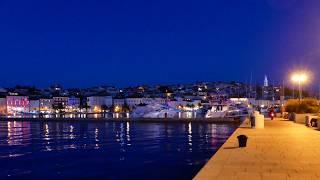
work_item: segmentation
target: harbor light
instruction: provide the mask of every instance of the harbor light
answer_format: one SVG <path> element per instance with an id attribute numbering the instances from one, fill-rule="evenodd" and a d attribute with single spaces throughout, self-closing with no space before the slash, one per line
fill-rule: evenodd
<path id="1" fill-rule="evenodd" d="M 296 83 L 303 83 L 307 81 L 307 75 L 303 73 L 298 73 L 300 74 L 293 74 L 292 77 L 292 81 Z"/>
<path id="2" fill-rule="evenodd" d="M 118 106 L 117 105 L 114 109 L 114 113 L 115 112 L 117 113 L 121 111 L 121 108 Z"/>
<path id="3" fill-rule="evenodd" d="M 293 83 L 297 83 L 299 87 L 299 98 L 300 102 L 302 98 L 302 89 L 301 87 L 303 83 L 305 83 L 308 79 L 308 75 L 307 77 L 306 73 L 302 72 L 297 72 L 299 73 L 294 73 L 291 78 L 291 79 Z"/>
<path id="4" fill-rule="evenodd" d="M 101 110 L 98 106 L 94 106 L 94 107 L 93 111 L 97 113 L 102 111 Z"/>

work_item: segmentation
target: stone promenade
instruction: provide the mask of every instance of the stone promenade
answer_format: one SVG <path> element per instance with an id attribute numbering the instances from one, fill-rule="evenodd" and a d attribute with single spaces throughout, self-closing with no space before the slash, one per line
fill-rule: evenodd
<path id="1" fill-rule="evenodd" d="M 211 180 L 222 179 L 224 180 L 233 179 L 247 180 L 252 179 L 256 180 L 263 179 L 279 180 L 284 179 L 297 179 L 301 180 L 314 179 L 320 179 L 320 131 L 311 128 L 307 128 L 306 126 L 281 119 L 277 119 L 273 121 L 269 120 L 265 120 L 265 129 L 258 130 L 249 128 L 249 124 L 247 120 L 234 133 L 198 174 L 194 179 L 201 180 L 213 179 Z M 238 148 L 237 136 L 242 134 L 247 135 L 249 139 L 247 148 Z"/>

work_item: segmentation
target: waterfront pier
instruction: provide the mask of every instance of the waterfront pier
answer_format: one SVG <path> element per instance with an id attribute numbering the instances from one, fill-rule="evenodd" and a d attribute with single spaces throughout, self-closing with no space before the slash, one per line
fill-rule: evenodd
<path id="1" fill-rule="evenodd" d="M 320 131 L 306 127 L 306 126 L 282 119 L 277 119 L 273 121 L 269 120 L 265 120 L 265 129 L 251 129 L 247 120 L 242 124 L 197 175 L 194 179 L 200 180 L 213 179 L 239 179 L 244 180 L 253 179 L 257 180 L 262 179 L 320 179 L 320 160 L 319 156 L 320 144 Z M 248 136 L 248 143 L 246 148 L 238 148 L 237 136 L 242 135 Z"/>

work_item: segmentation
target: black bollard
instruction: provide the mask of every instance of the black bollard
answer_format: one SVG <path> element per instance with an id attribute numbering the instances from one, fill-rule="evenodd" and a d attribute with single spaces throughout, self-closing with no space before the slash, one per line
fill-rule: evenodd
<path id="1" fill-rule="evenodd" d="M 241 148 L 243 148 L 247 146 L 247 141 L 248 137 L 244 135 L 241 135 L 237 137 L 238 139 L 240 149 Z"/>

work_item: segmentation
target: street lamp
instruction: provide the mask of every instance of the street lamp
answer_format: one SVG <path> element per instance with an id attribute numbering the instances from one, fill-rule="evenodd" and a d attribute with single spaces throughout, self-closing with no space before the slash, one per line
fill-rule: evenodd
<path id="1" fill-rule="evenodd" d="M 302 97 L 302 91 L 301 87 L 302 83 L 306 82 L 308 78 L 306 74 L 304 73 L 296 73 L 292 75 L 291 79 L 294 83 L 298 83 L 299 91 L 299 101 L 301 101 Z"/>

